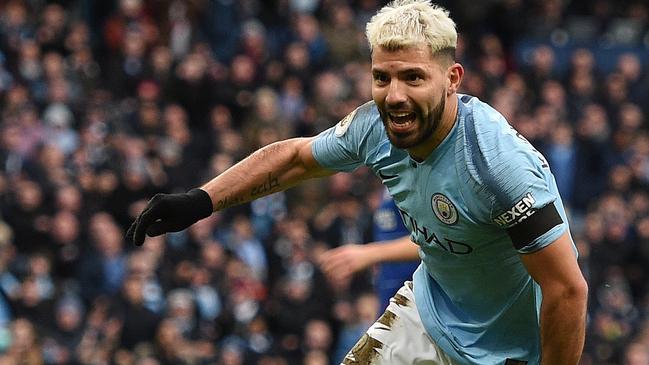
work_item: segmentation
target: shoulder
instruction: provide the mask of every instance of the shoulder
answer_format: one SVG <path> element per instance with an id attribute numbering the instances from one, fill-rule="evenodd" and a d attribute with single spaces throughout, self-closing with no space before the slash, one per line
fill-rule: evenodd
<path id="1" fill-rule="evenodd" d="M 339 143 L 343 143 L 353 147 L 360 156 L 366 156 L 370 154 L 379 146 L 387 142 L 387 136 L 385 132 L 381 117 L 374 101 L 370 101 L 355 109 L 333 127 L 333 136 Z"/>
<path id="2" fill-rule="evenodd" d="M 355 109 L 337 123 L 334 129 L 334 133 L 336 137 L 342 137 L 348 133 L 359 134 L 363 134 L 371 130 L 370 126 L 377 123 L 380 123 L 380 116 L 378 110 L 374 101 L 369 101 Z"/>
<path id="3" fill-rule="evenodd" d="M 366 163 L 368 154 L 378 145 L 385 134 L 379 113 L 374 102 L 370 101 L 360 106 L 348 114 L 335 125 L 319 134 L 313 139 L 312 152 L 315 159 L 324 167 L 336 170 L 351 171 L 362 163 Z"/>
<path id="4" fill-rule="evenodd" d="M 546 190 L 550 174 L 549 168 L 545 159 L 528 141 L 513 128 L 509 124 L 501 114 L 487 104 L 475 98 L 465 98 L 464 102 L 460 96 L 460 115 L 463 132 L 460 149 L 468 173 L 478 186 L 487 191 L 504 207 L 508 207 L 529 192 L 539 189 Z"/>
<path id="5" fill-rule="evenodd" d="M 468 146 L 474 154 L 486 153 L 491 154 L 499 152 L 508 144 L 515 142 L 511 137 L 513 136 L 512 129 L 506 119 L 496 110 L 488 104 L 480 100 L 476 97 L 469 97 L 466 95 L 460 97 L 459 107 L 461 110 L 461 116 L 463 119 L 465 140 Z"/>
<path id="6" fill-rule="evenodd" d="M 465 162 L 476 180 L 483 182 L 491 177 L 498 176 L 508 170 L 529 164 L 540 167 L 546 167 L 543 160 L 539 158 L 540 154 L 523 136 L 519 134 L 499 112 L 486 103 L 481 101 L 476 97 L 471 97 L 467 95 L 461 95 L 459 104 L 462 132 L 461 148 Z"/>

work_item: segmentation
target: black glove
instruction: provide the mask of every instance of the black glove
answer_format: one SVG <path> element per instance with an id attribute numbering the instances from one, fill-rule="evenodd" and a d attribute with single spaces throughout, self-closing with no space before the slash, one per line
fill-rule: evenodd
<path id="1" fill-rule="evenodd" d="M 212 201 L 208 193 L 203 190 L 197 188 L 191 190 L 186 193 L 170 194 L 157 194 L 148 202 L 147 206 L 144 210 L 131 225 L 127 231 L 126 238 L 130 241 L 139 246 L 143 244 L 145 238 L 145 234 L 151 237 L 157 236 L 167 232 L 178 232 L 188 227 L 198 221 L 211 215 L 213 211 Z"/>

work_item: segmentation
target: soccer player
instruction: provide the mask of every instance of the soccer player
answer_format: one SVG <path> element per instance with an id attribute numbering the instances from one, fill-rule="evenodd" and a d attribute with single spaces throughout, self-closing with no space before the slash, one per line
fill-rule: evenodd
<path id="1" fill-rule="evenodd" d="M 348 279 L 355 273 L 375 264 L 379 264 L 375 281 L 375 285 L 381 306 L 381 313 L 385 310 L 397 290 L 408 280 L 412 280 L 412 275 L 419 263 L 417 247 L 409 238 L 409 232 L 402 219 L 400 211 L 386 189 L 384 192 L 380 207 L 373 213 L 373 228 L 372 232 L 375 242 L 363 244 L 349 244 L 326 251 L 319 260 L 324 273 L 333 281 L 344 281 Z"/>
<path id="2" fill-rule="evenodd" d="M 180 194 L 159 194 L 154 196 L 126 234 L 138 245 L 143 243 L 146 235 L 153 236 L 185 228 L 212 213 L 293 186 L 306 179 L 320 177 L 366 165 L 380 177 L 403 214 L 413 241 L 417 243 L 422 262 L 412 279 L 399 290 L 385 312 L 350 351 L 343 362 L 347 364 L 577 364 L 584 345 L 587 285 L 577 264 L 575 247 L 570 235 L 565 211 L 547 162 L 496 110 L 474 97 L 457 93 L 465 70 L 453 59 L 458 35 L 447 11 L 422 0 L 399 0 L 384 7 L 368 22 L 366 32 L 371 50 L 372 100 L 356 109 L 335 126 L 312 138 L 297 138 L 273 143 L 259 150 L 199 188 Z"/>

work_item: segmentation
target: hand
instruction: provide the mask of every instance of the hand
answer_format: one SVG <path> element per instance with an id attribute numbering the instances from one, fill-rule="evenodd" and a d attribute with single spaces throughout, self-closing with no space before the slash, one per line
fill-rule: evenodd
<path id="1" fill-rule="evenodd" d="M 320 266 L 327 277 L 334 281 L 346 281 L 355 273 L 366 268 L 373 263 L 367 254 L 365 245 L 349 244 L 333 249 L 329 250 L 323 253 L 319 259 Z"/>
<path id="2" fill-rule="evenodd" d="M 126 236 L 127 240 L 131 241 L 136 245 L 142 245 L 145 238 L 145 234 L 151 237 L 157 236 L 169 232 L 177 232 L 183 230 L 198 221 L 211 215 L 213 211 L 212 201 L 209 195 L 204 190 L 198 189 L 193 189 L 186 193 L 172 194 L 156 194 L 148 203 L 144 210 L 131 225 L 128 230 Z"/>

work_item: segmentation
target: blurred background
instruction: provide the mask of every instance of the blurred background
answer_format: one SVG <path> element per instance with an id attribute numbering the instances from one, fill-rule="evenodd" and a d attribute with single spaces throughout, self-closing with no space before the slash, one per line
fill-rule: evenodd
<path id="1" fill-rule="evenodd" d="M 369 55 L 363 25 L 386 2 L 374 0 L 141 0 L 91 1 L 0 0 L 0 288 L 0 364 L 105 364 L 128 365 L 185 364 L 336 364 L 378 315 L 372 269 L 344 282 L 328 282 L 316 264 L 318 255 L 328 248 L 371 240 L 372 213 L 381 202 L 381 182 L 365 169 L 312 182 L 215 215 L 182 232 L 148 240 L 138 249 L 123 240 L 126 228 L 155 192 L 182 192 L 205 182 L 257 148 L 287 137 L 313 135 L 331 126 L 370 97 Z M 590 284 L 589 324 L 583 364 L 649 365 L 649 14 L 646 0 L 497 0 L 485 1 L 439 1 L 450 10 L 460 33 L 457 58 L 467 70 L 462 90 L 492 104 L 548 158 L 568 211 L 583 270 Z"/>

